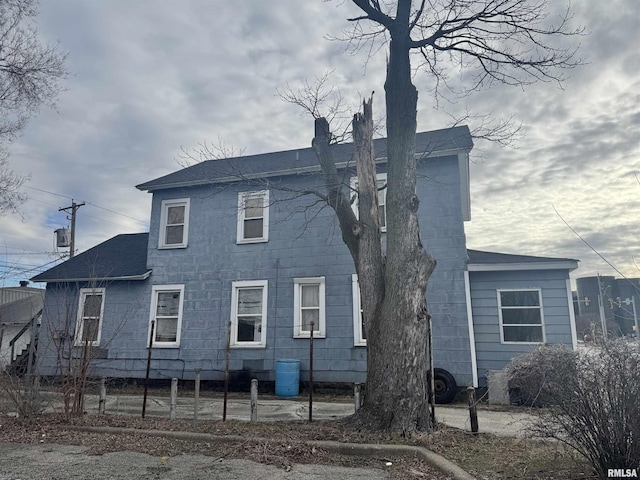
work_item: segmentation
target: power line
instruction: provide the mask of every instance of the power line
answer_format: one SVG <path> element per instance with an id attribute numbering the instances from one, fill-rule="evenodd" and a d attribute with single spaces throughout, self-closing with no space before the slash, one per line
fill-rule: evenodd
<path id="1" fill-rule="evenodd" d="M 99 209 L 103 210 L 137 221 L 142 223 L 146 223 L 146 220 L 142 220 L 120 212 L 101 206 L 89 201 L 85 201 L 85 203 Z M 73 197 L 66 195 L 26 185 L 24 186 L 30 189 L 60 197 L 69 199 L 73 200 Z M 97 216 L 93 218 L 98 218 Z"/>

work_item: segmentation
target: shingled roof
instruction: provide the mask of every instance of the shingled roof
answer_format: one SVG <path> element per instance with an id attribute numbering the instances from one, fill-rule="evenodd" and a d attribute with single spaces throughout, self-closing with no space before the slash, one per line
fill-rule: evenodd
<path id="1" fill-rule="evenodd" d="M 567 258 L 549 257 L 544 257 L 498 253 L 467 249 L 468 261 L 468 271 L 510 270 L 556 269 L 566 269 L 573 270 L 577 268 L 579 260 Z"/>
<path id="2" fill-rule="evenodd" d="M 153 180 L 137 185 L 140 190 L 150 191 L 172 188 L 230 182 L 246 179 L 251 179 L 320 171 L 319 163 L 314 150 L 311 147 L 300 149 L 205 161 Z M 469 152 L 474 145 L 467 125 L 457 127 L 426 132 L 416 134 L 416 151 L 418 155 L 439 156 L 456 153 L 461 150 Z M 333 155 L 339 169 L 352 164 L 353 144 L 333 145 Z M 385 162 L 387 154 L 386 138 L 374 140 L 374 151 L 379 162 Z"/>
<path id="3" fill-rule="evenodd" d="M 139 280 L 147 279 L 151 272 L 146 266 L 148 242 L 148 233 L 141 233 L 137 234 L 120 234 L 32 278 L 33 282 L 58 282 L 91 281 Z"/>

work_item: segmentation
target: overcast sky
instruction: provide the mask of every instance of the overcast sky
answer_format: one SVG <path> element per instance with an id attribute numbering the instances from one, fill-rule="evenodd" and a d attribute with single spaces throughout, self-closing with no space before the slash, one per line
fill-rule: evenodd
<path id="1" fill-rule="evenodd" d="M 20 213 L 0 218 L 0 275 L 4 287 L 47 269 L 42 266 L 56 259 L 53 230 L 69 224 L 58 208 L 71 205 L 71 198 L 88 203 L 78 210 L 77 249 L 85 250 L 117 234 L 147 231 L 151 196 L 133 186 L 177 170 L 181 147 L 194 148 L 202 141 L 223 141 L 250 154 L 307 147 L 313 135 L 312 121 L 276 97 L 276 87 L 294 86 L 334 68 L 332 80 L 356 108 L 359 97 L 376 90 L 377 112 L 382 116 L 385 51 L 380 51 L 367 64 L 365 55 L 347 55 L 344 43 L 326 40 L 350 27 L 346 19 L 358 12 L 349 2 L 313 0 L 177 1 L 58 0 L 42 2 L 38 23 L 44 41 L 58 42 L 67 50 L 70 75 L 55 111 L 43 109 L 12 147 L 11 164 L 18 173 L 31 176 L 25 191 L 30 197 Z M 640 213 L 640 2 L 636 0 L 573 2 L 574 24 L 586 27 L 590 34 L 576 40 L 581 44 L 580 54 L 588 63 L 568 73 L 562 89 L 552 82 L 519 89 L 499 86 L 461 101 L 454 109 L 467 107 L 478 113 L 504 117 L 514 116 L 523 126 L 524 137 L 513 150 L 479 143 L 472 153 L 471 182 L 472 220 L 466 224 L 468 247 L 499 252 L 575 258 L 582 262 L 573 277 L 616 273 L 572 232 L 555 211 L 625 275 L 639 277 L 640 253 L 637 248 Z M 434 110 L 426 74 L 418 72 L 416 79 L 419 91 L 418 131 L 447 127 L 448 117 Z"/>

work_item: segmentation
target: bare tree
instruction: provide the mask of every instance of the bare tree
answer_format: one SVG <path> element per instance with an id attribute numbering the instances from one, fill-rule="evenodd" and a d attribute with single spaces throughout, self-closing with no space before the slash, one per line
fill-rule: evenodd
<path id="1" fill-rule="evenodd" d="M 0 214 L 11 212 L 26 198 L 17 191 L 25 180 L 9 169 L 6 162 L 8 147 L 42 105 L 54 106 L 55 100 L 62 87 L 61 82 L 68 74 L 64 65 L 66 54 L 56 45 L 45 45 L 40 42 L 34 20 L 37 14 L 37 0 L 0 0 L 0 156 Z"/>
<path id="2" fill-rule="evenodd" d="M 368 361 L 366 401 L 354 420 L 368 428 L 398 431 L 405 435 L 432 427 L 428 409 L 426 370 L 429 317 L 425 294 L 429 278 L 436 266 L 436 260 L 422 247 L 417 214 L 415 134 L 418 91 L 412 82 L 412 54 L 418 53 L 423 70 L 435 80 L 436 99 L 444 86 L 458 96 L 499 83 L 520 86 L 537 80 L 562 81 L 557 69 L 573 67 L 581 62 L 574 58 L 575 50 L 547 44 L 551 38 L 581 33 L 568 27 L 569 11 L 560 17 L 557 24 L 545 26 L 547 2 L 519 0 L 456 0 L 410 1 L 351 0 L 364 14 L 350 20 L 356 25 L 348 38 L 357 49 L 382 41 L 388 45 L 387 75 L 385 85 L 387 141 L 387 249 L 382 251 L 377 216 L 377 190 L 372 140 L 371 101 L 365 102 L 363 113 L 354 117 L 353 125 L 358 177 L 359 217 L 355 217 L 331 156 L 332 135 L 327 121 L 317 118 L 313 145 L 319 157 L 326 184 L 328 201 L 338 218 L 343 238 L 353 257 L 360 283 L 364 318 L 367 329 Z M 463 90 L 456 89 L 448 83 L 447 67 L 471 73 L 470 82 Z"/>

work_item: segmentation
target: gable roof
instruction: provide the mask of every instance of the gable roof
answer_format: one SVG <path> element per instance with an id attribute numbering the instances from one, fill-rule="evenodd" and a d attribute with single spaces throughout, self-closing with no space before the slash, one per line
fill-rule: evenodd
<path id="1" fill-rule="evenodd" d="M 146 267 L 148 240 L 148 233 L 141 233 L 137 234 L 120 234 L 32 278 L 34 282 L 106 281 L 125 280 L 146 280 L 152 271 Z"/>
<path id="2" fill-rule="evenodd" d="M 252 179 L 301 173 L 320 172 L 320 167 L 314 149 L 308 148 L 205 161 L 153 180 L 137 185 L 136 188 L 150 192 L 164 189 L 230 182 L 246 179 Z M 416 134 L 416 154 L 431 157 L 456 154 L 461 151 L 469 152 L 474 145 L 467 125 Z M 332 150 L 338 169 L 352 165 L 353 143 L 333 145 Z M 386 138 L 374 140 L 374 149 L 377 161 L 382 162 L 386 161 L 387 153 Z"/>
<path id="3" fill-rule="evenodd" d="M 567 258 L 548 257 L 544 257 L 498 253 L 467 249 L 468 263 L 468 271 L 495 271 L 518 270 L 537 270 L 560 269 L 575 270 L 578 266 L 579 260 Z"/>

